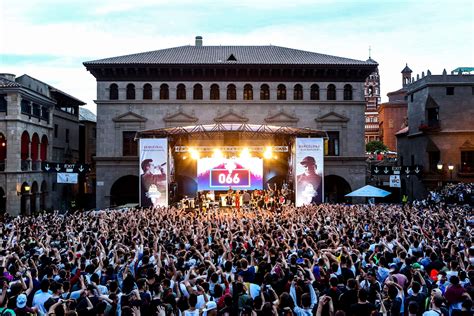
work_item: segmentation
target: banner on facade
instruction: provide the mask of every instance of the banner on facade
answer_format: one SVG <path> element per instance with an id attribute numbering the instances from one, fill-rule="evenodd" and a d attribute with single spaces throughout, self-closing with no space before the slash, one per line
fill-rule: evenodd
<path id="1" fill-rule="evenodd" d="M 296 198 L 295 202 L 296 206 L 301 206 L 306 204 L 319 203 L 323 203 L 324 185 L 324 143 L 322 138 L 296 138 L 295 169 L 295 188 Z"/>
<path id="2" fill-rule="evenodd" d="M 73 184 L 77 184 L 78 182 L 78 174 L 76 173 L 62 173 L 58 172 L 57 175 L 57 183 Z"/>
<path id="3" fill-rule="evenodd" d="M 140 139 L 140 157 L 139 161 L 140 165 L 140 205 L 143 207 L 147 207 L 168 206 L 168 148 L 167 139 Z"/>
<path id="4" fill-rule="evenodd" d="M 391 175 L 390 177 L 390 181 L 389 186 L 392 187 L 400 188 L 401 186 L 400 175 Z"/>

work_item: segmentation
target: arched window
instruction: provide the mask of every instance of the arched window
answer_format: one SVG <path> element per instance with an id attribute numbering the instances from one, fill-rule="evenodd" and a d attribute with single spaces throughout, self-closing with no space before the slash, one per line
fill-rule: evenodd
<path id="1" fill-rule="evenodd" d="M 213 100 L 218 100 L 220 99 L 220 95 L 219 86 L 216 84 L 212 84 L 210 88 L 210 99 Z"/>
<path id="2" fill-rule="evenodd" d="M 331 84 L 327 86 L 327 100 L 336 100 L 336 89 L 335 85 Z"/>
<path id="3" fill-rule="evenodd" d="M 203 94 L 202 85 L 200 84 L 195 84 L 193 88 L 193 99 L 196 100 L 202 100 L 203 98 Z"/>
<path id="4" fill-rule="evenodd" d="M 319 86 L 317 84 L 313 84 L 312 86 L 311 84 L 310 99 L 313 100 L 320 100 L 320 93 Z"/>
<path id="5" fill-rule="evenodd" d="M 4 134 L 0 133 L 0 171 L 4 171 L 5 169 L 5 161 L 7 153 L 7 140 Z"/>
<path id="6" fill-rule="evenodd" d="M 40 152 L 40 158 L 42 161 L 46 161 L 47 159 L 47 153 L 48 143 L 48 139 L 46 135 L 43 135 L 41 139 Z"/>
<path id="7" fill-rule="evenodd" d="M 303 100 L 303 89 L 302 85 L 298 84 L 297 83 L 294 87 L 294 100 Z"/>
<path id="8" fill-rule="evenodd" d="M 269 100 L 270 98 L 270 90 L 268 85 L 266 84 L 262 84 L 260 90 L 260 100 Z"/>
<path id="9" fill-rule="evenodd" d="M 253 89 L 252 85 L 248 84 L 247 83 L 244 87 L 243 95 L 243 99 L 246 100 L 253 100 Z"/>
<path id="10" fill-rule="evenodd" d="M 162 84 L 160 87 L 160 100 L 168 100 L 169 98 L 169 88 L 167 84 Z"/>
<path id="11" fill-rule="evenodd" d="M 373 86 L 370 85 L 368 88 L 367 93 L 368 96 L 371 97 L 373 96 L 374 92 Z"/>
<path id="12" fill-rule="evenodd" d="M 236 86 L 232 84 L 229 84 L 227 87 L 227 100 L 236 100 Z"/>
<path id="13" fill-rule="evenodd" d="M 277 88 L 277 100 L 286 100 L 286 86 L 282 84 L 279 84 Z"/>
<path id="14" fill-rule="evenodd" d="M 33 162 L 34 162 L 38 160 L 38 151 L 39 141 L 39 137 L 37 133 L 34 133 L 32 137 L 31 144 L 31 150 L 30 148 L 31 158 Z"/>
<path id="15" fill-rule="evenodd" d="M 134 100 L 135 98 L 135 85 L 130 83 L 130 84 L 127 85 L 126 92 L 126 99 L 129 100 Z"/>
<path id="16" fill-rule="evenodd" d="M 186 88 L 184 84 L 180 84 L 177 86 L 176 95 L 176 99 L 179 100 L 185 100 L 186 98 Z"/>
<path id="17" fill-rule="evenodd" d="M 29 163 L 28 159 L 30 156 L 29 149 L 30 143 L 30 139 L 29 135 L 27 131 L 22 132 L 21 141 L 21 170 L 24 171 L 29 170 Z"/>
<path id="18" fill-rule="evenodd" d="M 353 95 L 352 86 L 350 84 L 346 84 L 344 87 L 344 100 L 351 100 L 353 99 Z"/>
<path id="19" fill-rule="evenodd" d="M 109 88 L 109 99 L 112 100 L 118 100 L 118 88 L 117 84 L 113 83 L 115 84 L 111 84 Z"/>
<path id="20" fill-rule="evenodd" d="M 152 98 L 152 88 L 151 84 L 145 84 L 143 87 L 143 99 L 146 100 L 151 100 Z"/>

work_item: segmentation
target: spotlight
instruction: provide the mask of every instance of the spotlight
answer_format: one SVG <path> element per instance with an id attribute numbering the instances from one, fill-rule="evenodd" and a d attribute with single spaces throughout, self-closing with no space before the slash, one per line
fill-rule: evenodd
<path id="1" fill-rule="evenodd" d="M 193 148 L 190 148 L 189 151 L 192 159 L 198 160 L 199 158 L 199 152 Z"/>
<path id="2" fill-rule="evenodd" d="M 215 158 L 219 158 L 219 159 L 223 158 L 223 154 L 221 150 L 218 148 L 214 149 L 214 151 L 212 157 Z"/>
<path id="3" fill-rule="evenodd" d="M 271 159 L 272 157 L 272 148 L 270 147 L 266 147 L 266 148 L 263 155 L 265 159 Z"/>
<path id="4" fill-rule="evenodd" d="M 246 147 L 244 148 L 243 149 L 240 154 L 240 158 L 247 159 L 251 157 L 249 149 Z"/>

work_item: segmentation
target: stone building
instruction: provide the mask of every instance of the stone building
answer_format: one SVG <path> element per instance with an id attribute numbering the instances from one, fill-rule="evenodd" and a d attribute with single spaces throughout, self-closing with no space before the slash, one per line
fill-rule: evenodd
<path id="1" fill-rule="evenodd" d="M 403 128 L 407 126 L 407 106 L 406 87 L 410 81 L 412 71 L 407 65 L 402 71 L 402 88 L 396 91 L 390 92 L 387 94 L 388 98 L 388 102 L 380 104 L 378 108 L 379 138 L 389 149 L 391 151 L 397 151 L 396 133 L 400 131 Z"/>
<path id="2" fill-rule="evenodd" d="M 85 103 L 66 93 L 28 75 L 17 77 L 10 74 L 0 74 L 0 137 L 2 141 L 0 153 L 0 185 L 3 192 L 3 198 L 0 204 L 2 209 L 13 215 L 26 214 L 40 210 L 51 208 L 69 207 L 60 202 L 63 197 L 71 192 L 57 184 L 55 174 L 43 172 L 41 166 L 42 162 L 63 162 L 74 161 L 78 155 L 78 131 L 77 108 Z"/>
<path id="3" fill-rule="evenodd" d="M 97 207 L 101 208 L 111 205 L 116 194 L 135 185 L 136 191 L 130 197 L 130 202 L 138 202 L 138 169 L 137 145 L 133 138 L 137 131 L 184 125 L 227 123 L 267 124 L 284 126 L 307 127 L 327 131 L 325 169 L 325 194 L 333 200 L 342 199 L 344 192 L 363 186 L 365 181 L 364 114 L 366 103 L 364 89 L 365 78 L 376 69 L 378 63 L 338 57 L 276 46 L 203 46 L 201 38 L 196 38 L 196 46 L 184 46 L 149 52 L 85 62 L 85 66 L 97 80 L 97 154 L 96 159 L 97 181 Z"/>
<path id="4" fill-rule="evenodd" d="M 432 75 L 428 69 L 427 74 L 418 75 L 416 80 L 412 79 L 406 87 L 408 103 L 408 127 L 401 131 L 397 135 L 399 160 L 401 165 L 422 165 L 424 169 L 423 175 L 419 182 L 416 178 L 405 184 L 408 191 L 413 198 L 424 198 L 428 189 L 435 188 L 445 182 L 474 182 L 474 176 L 474 75 L 453 73 L 449 76 L 445 70 L 442 75 Z"/>
<path id="5" fill-rule="evenodd" d="M 373 73 L 372 73 L 366 78 L 364 86 L 364 93 L 366 102 L 365 117 L 365 143 L 372 141 L 379 140 L 379 130 L 378 113 L 378 109 L 380 101 L 380 78 L 378 68 L 376 68 Z M 374 60 L 370 58 L 366 61 L 375 64 L 377 63 Z"/>
<path id="6" fill-rule="evenodd" d="M 95 208 L 95 167 L 94 158 L 96 154 L 96 138 L 97 132 L 96 119 L 96 115 L 86 108 L 79 108 L 79 162 L 86 164 L 90 167 L 90 172 L 80 175 L 80 184 L 79 189 L 78 206 L 85 209 L 90 209 Z"/>

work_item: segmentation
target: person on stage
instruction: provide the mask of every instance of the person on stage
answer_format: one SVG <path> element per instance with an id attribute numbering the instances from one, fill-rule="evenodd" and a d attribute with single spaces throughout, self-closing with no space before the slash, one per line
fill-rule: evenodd
<path id="1" fill-rule="evenodd" d="M 240 192 L 238 189 L 235 194 L 235 206 L 238 211 L 240 210 Z"/>

